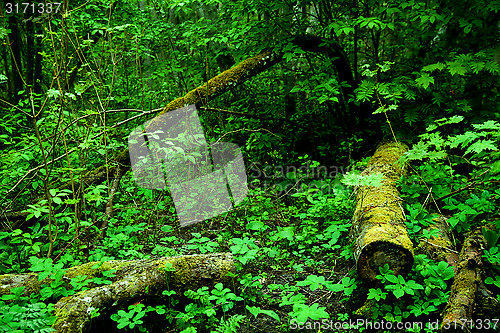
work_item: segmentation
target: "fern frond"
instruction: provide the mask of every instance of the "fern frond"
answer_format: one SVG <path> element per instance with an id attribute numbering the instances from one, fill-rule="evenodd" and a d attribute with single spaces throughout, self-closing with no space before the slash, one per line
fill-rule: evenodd
<path id="1" fill-rule="evenodd" d="M 247 317 L 243 315 L 234 315 L 227 319 L 228 320 L 221 319 L 220 325 L 216 330 L 211 332 L 212 333 L 236 333 L 238 328 L 240 327 L 240 322 L 241 322 Z"/>

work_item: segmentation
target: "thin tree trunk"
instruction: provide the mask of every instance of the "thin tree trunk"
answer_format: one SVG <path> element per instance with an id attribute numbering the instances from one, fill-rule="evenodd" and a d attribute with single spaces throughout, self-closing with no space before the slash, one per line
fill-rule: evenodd
<path id="1" fill-rule="evenodd" d="M 11 93 L 12 103 L 17 104 L 21 97 L 18 92 L 23 90 L 24 84 L 23 86 L 22 72 L 21 43 L 19 27 L 19 21 L 15 15 L 9 16 L 9 29 L 12 31 L 8 34 L 11 54 L 11 63 L 10 74 L 12 82 Z"/>

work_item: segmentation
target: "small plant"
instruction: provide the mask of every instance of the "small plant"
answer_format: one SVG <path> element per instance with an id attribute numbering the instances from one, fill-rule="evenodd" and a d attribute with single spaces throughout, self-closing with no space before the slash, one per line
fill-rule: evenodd
<path id="1" fill-rule="evenodd" d="M 142 324 L 144 323 L 142 319 L 146 314 L 147 312 L 154 311 L 154 308 L 148 307 L 141 303 L 137 303 L 129 306 L 128 309 L 129 311 L 122 310 L 118 310 L 117 314 L 111 315 L 111 319 L 117 322 L 117 328 L 120 329 L 127 327 L 133 330 L 136 326 L 141 332 L 146 332 L 146 328 Z"/>
<path id="2" fill-rule="evenodd" d="M 348 276 L 344 276 L 340 282 L 340 283 L 335 284 L 330 282 L 331 283 L 327 283 L 327 288 L 331 291 L 337 292 L 342 291 L 346 296 L 350 296 L 356 288 L 358 284 L 358 282 L 354 279 Z"/>
<path id="3" fill-rule="evenodd" d="M 226 320 L 225 321 L 223 317 L 221 320 L 219 326 L 216 330 L 211 332 L 212 333 L 236 333 L 240 327 L 240 323 L 247 317 L 243 315 L 234 315 L 232 316 Z"/>
<path id="4" fill-rule="evenodd" d="M 439 310 L 439 306 L 447 302 L 448 292 L 442 291 L 447 289 L 447 285 L 446 281 L 452 278 L 454 274 L 453 268 L 449 266 L 446 262 L 433 263 L 424 255 L 416 255 L 415 262 L 412 273 L 405 279 L 402 275 L 395 276 L 394 273 L 387 264 L 379 268 L 380 274 L 376 276 L 384 284 L 384 289 L 391 292 L 398 300 L 394 305 L 384 304 L 375 304 L 372 310 L 373 318 L 383 317 L 384 319 L 392 321 L 398 321 L 411 315 L 417 317 L 423 315 L 428 315 Z M 381 288 L 371 288 L 368 294 L 368 298 L 377 301 L 388 299 L 388 293 L 383 292 Z M 409 300 L 408 295 L 412 298 L 414 304 L 408 304 Z M 410 311 L 401 310 L 406 309 Z"/>
<path id="5" fill-rule="evenodd" d="M 305 323 L 309 319 L 314 320 L 318 320 L 328 318 L 330 318 L 329 314 L 325 311 L 326 307 L 320 307 L 318 303 L 315 303 L 309 306 L 309 305 L 301 303 L 297 303 L 293 305 L 293 310 L 288 313 L 290 317 L 298 323 Z"/>
<path id="6" fill-rule="evenodd" d="M 392 285 L 385 285 L 385 289 L 392 291 L 395 297 L 399 298 L 406 294 L 415 295 L 415 291 L 420 289 L 424 289 L 424 287 L 412 280 L 405 281 L 404 277 L 400 275 L 396 276 L 392 275 L 386 275 L 385 277 L 388 282 L 392 283 Z"/>
<path id="7" fill-rule="evenodd" d="M 219 246 L 219 244 L 210 240 L 210 238 L 206 237 L 202 237 L 200 233 L 193 233 L 191 234 L 195 237 L 188 241 L 188 244 L 185 245 L 185 248 L 198 251 L 203 254 L 209 252 L 215 252 Z"/>
<path id="8" fill-rule="evenodd" d="M 231 292 L 230 288 L 224 288 L 222 283 L 217 283 L 214 288 L 211 292 L 212 294 L 209 298 L 209 300 L 215 300 L 216 306 L 222 306 L 223 311 L 226 312 L 233 308 L 236 301 L 242 301 L 244 299 Z"/>
<path id="9" fill-rule="evenodd" d="M 11 288 L 11 294 L 5 294 L 0 299 L 0 332 L 17 333 L 29 332 L 38 333 L 47 333 L 56 331 L 50 327 L 55 321 L 56 317 L 52 315 L 53 311 L 53 304 L 49 303 L 48 305 L 40 301 L 35 298 L 31 299 L 27 296 L 23 296 L 24 292 L 24 287 Z"/>
<path id="10" fill-rule="evenodd" d="M 492 248 L 485 250 L 484 249 L 484 253 L 483 257 L 486 258 L 487 261 L 494 265 L 496 265 L 500 264 L 500 251 L 499 247 L 492 247 Z"/>
<path id="11" fill-rule="evenodd" d="M 265 310 L 255 306 L 249 307 L 251 306 L 246 306 L 246 309 L 255 317 L 256 317 L 260 314 L 264 314 L 278 321 L 280 321 L 280 319 L 276 312 L 272 310 Z"/>
<path id="12" fill-rule="evenodd" d="M 233 245 L 229 247 L 234 256 L 235 255 L 237 260 L 243 265 L 252 259 L 254 259 L 259 251 L 259 247 L 255 244 L 255 240 L 247 237 L 242 238 L 244 239 L 238 238 L 232 238 L 231 241 Z"/>

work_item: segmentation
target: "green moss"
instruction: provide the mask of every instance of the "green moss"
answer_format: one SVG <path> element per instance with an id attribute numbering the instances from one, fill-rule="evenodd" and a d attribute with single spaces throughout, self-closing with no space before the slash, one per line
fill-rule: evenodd
<path id="1" fill-rule="evenodd" d="M 65 274 L 65 277 L 70 278 L 70 279 L 79 276 L 87 276 L 87 278 L 101 277 L 103 272 L 111 270 L 119 270 L 131 264 L 131 263 L 126 261 L 122 261 L 112 260 L 113 261 L 99 262 L 91 262 L 75 267 L 69 268 Z M 96 268 L 92 267 L 96 266 Z"/>
<path id="2" fill-rule="evenodd" d="M 362 277 L 375 278 L 378 272 L 378 262 L 383 265 L 383 260 L 388 260 L 389 264 L 397 265 L 395 257 L 399 255 L 403 255 L 399 268 L 405 271 L 410 268 L 413 261 L 413 245 L 407 234 L 404 214 L 401 204 L 401 199 L 396 188 L 396 182 L 404 173 L 404 167 L 397 164 L 397 162 L 404 152 L 409 149 L 405 144 L 383 143 L 377 150 L 369 162 L 367 168 L 362 174 L 381 173 L 385 176 L 380 187 L 366 186 L 357 188 L 357 202 L 351 236 L 356 238 L 356 243 L 354 255 L 358 265 L 358 271 Z M 396 266 L 391 269 L 397 270 Z"/>

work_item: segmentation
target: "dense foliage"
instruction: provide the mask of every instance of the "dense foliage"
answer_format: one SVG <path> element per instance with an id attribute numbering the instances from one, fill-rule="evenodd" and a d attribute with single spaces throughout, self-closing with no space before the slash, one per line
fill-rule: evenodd
<path id="1" fill-rule="evenodd" d="M 93 280 L 63 281 L 64 269 L 87 262 L 232 251 L 238 268 L 233 286 L 217 285 L 170 297 L 165 305 L 146 299 L 121 309 L 94 309 L 94 330 L 111 325 L 118 331 L 157 331 L 168 326 L 168 332 L 245 332 L 305 330 L 299 323 L 326 320 L 331 324 L 358 320 L 355 310 L 372 298 L 370 312 L 372 321 L 432 323 L 437 320 L 449 297 L 453 268 L 418 254 L 408 277 L 396 276 L 387 268 L 379 273 L 380 285 L 373 288 L 357 278 L 349 233 L 354 205 L 353 189 L 367 180 L 358 176 L 378 141 L 385 139 L 404 141 L 413 146 L 404 159 L 411 167 L 411 173 L 400 181 L 409 234 L 416 245 L 421 238 L 430 238 L 435 231 L 426 229 L 438 214 L 446 215 L 458 249 L 469 232 L 498 219 L 500 168 L 498 145 L 500 138 L 500 2 L 479 0 L 389 1 L 169 0 L 76 0 L 56 6 L 27 6 L 5 2 L 0 9 L 0 148 L 0 187 L 1 195 L 0 268 L 2 273 L 38 272 L 55 280 L 35 296 L 16 289 L 0 299 L 0 332 L 51 332 L 53 306 L 59 298 L 84 290 L 90 284 L 106 284 L 114 272 Z M 270 48 L 283 60 L 224 94 L 204 100 L 197 107 L 207 141 L 236 142 L 243 150 L 250 190 L 244 201 L 226 214 L 180 229 L 171 195 L 166 191 L 138 188 L 129 170 L 114 187 L 114 174 L 107 174 L 105 182 L 88 184 L 82 180 L 88 171 L 112 168 L 117 155 L 127 148 L 127 135 L 168 104 L 240 62 Z M 499 232 L 483 231 L 489 247 L 483 251 L 485 283 L 500 302 Z M 495 318 L 495 313 L 484 312 L 484 318 Z M 426 331 L 435 332 L 438 328 L 427 325 Z"/>

